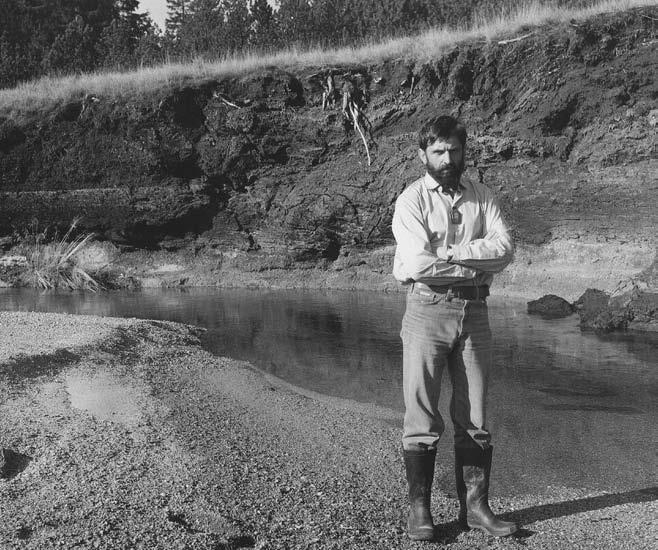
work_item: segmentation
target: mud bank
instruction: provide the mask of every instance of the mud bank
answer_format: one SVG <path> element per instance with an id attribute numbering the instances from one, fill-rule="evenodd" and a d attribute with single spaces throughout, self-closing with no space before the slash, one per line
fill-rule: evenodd
<path id="1" fill-rule="evenodd" d="M 392 269 L 395 246 L 391 245 L 377 250 L 347 253 L 329 265 L 300 267 L 293 264 L 288 266 L 259 265 L 258 259 L 239 251 L 225 252 L 195 251 L 192 247 L 174 252 L 140 250 L 117 254 L 112 270 L 121 276 L 113 278 L 121 285 L 127 283 L 137 288 L 195 286 L 274 288 L 293 288 L 405 292 L 406 288 L 393 278 Z M 636 242 L 617 245 L 593 237 L 555 240 L 545 245 L 518 244 L 513 262 L 504 272 L 496 275 L 492 289 L 493 294 L 533 299 L 544 294 L 554 293 L 573 301 L 589 288 L 596 288 L 614 294 L 624 291 L 630 280 L 638 280 L 648 287 L 654 287 L 655 252 L 649 242 Z"/>
<path id="2" fill-rule="evenodd" d="M 0 547 L 9 549 L 88 548 L 199 549 L 414 548 L 426 545 L 408 542 L 404 535 L 405 488 L 399 443 L 399 412 L 299 391 L 240 362 L 211 356 L 199 347 L 198 329 L 170 323 L 41 314 L 0 313 L 3 331 L 0 337 L 0 439 L 10 463 L 0 480 Z M 536 548 L 647 549 L 655 547 L 658 492 L 649 483 L 646 489 L 610 494 L 592 494 L 575 487 L 548 487 L 542 493 L 492 501 L 493 507 L 525 525 L 519 538 L 494 540 L 478 532 L 461 532 L 455 522 L 457 507 L 453 492 L 435 488 L 433 510 L 441 534 L 437 548 Z M 25 337 L 19 355 L 12 348 L 15 333 L 45 336 L 43 346 L 38 338 Z M 90 387 L 101 387 L 117 400 L 89 399 Z M 438 475 L 449 477 L 452 465 L 438 464 Z M 78 341 L 72 335 L 88 335 Z"/>
<path id="3" fill-rule="evenodd" d="M 485 183 L 499 196 L 519 247 L 516 262 L 501 283 L 507 291 L 531 297 L 553 292 L 574 300 L 589 286 L 611 292 L 622 278 L 647 275 L 655 286 L 657 135 L 658 114 L 656 6 L 600 16 L 587 20 L 525 29 L 521 35 L 457 44 L 427 60 L 392 60 L 374 65 L 290 69 L 270 68 L 237 77 L 185 82 L 130 97 L 96 95 L 74 98 L 65 104 L 41 105 L 33 112 L 9 112 L 0 105 L 0 238 L 28 227 L 33 219 L 65 229 L 73 218 L 83 215 L 80 230 L 93 231 L 119 248 L 119 267 L 145 284 L 187 284 L 285 286 L 326 286 L 334 288 L 390 288 L 391 222 L 395 197 L 421 173 L 413 134 L 430 114 L 448 113 L 461 117 L 471 131 L 466 177 Z M 349 83 L 372 125 L 372 164 L 368 164 L 361 138 L 344 119 L 339 104 L 322 109 L 322 82 L 331 75 L 339 91 Z"/>

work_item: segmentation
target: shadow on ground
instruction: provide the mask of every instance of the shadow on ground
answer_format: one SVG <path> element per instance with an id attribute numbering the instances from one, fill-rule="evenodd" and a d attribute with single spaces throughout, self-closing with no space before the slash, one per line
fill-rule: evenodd
<path id="1" fill-rule="evenodd" d="M 550 519 L 592 511 L 625 504 L 634 503 L 650 502 L 658 499 L 658 486 L 621 493 L 615 493 L 537 506 L 502 514 L 501 519 L 517 522 L 521 524 L 529 524 Z"/>
<path id="2" fill-rule="evenodd" d="M 16 476 L 24 470 L 28 466 L 32 459 L 30 456 L 8 449 L 0 449 L 0 479 L 10 479 Z"/>
<path id="3" fill-rule="evenodd" d="M 534 531 L 522 527 L 538 522 L 586 512 L 594 511 L 625 504 L 649 502 L 658 500 L 658 486 L 620 493 L 616 493 L 535 506 L 498 515 L 501 520 L 513 521 L 522 526 L 513 536 L 518 539 L 523 539 L 534 535 Z M 457 537 L 463 530 L 457 521 L 452 521 L 448 523 L 436 525 L 437 541 L 447 545 L 456 541 Z"/>
<path id="4" fill-rule="evenodd" d="M 65 349 L 62 349 L 50 354 L 36 355 L 31 356 L 23 355 L 17 356 L 4 363 L 0 363 L 0 381 L 6 381 L 11 384 L 16 384 L 26 380 L 32 380 L 44 376 L 53 376 L 65 369 L 71 366 L 80 360 L 80 356 Z"/>

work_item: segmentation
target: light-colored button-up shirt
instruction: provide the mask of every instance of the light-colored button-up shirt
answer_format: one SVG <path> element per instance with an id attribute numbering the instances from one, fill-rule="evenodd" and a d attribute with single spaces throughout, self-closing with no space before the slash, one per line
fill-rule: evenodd
<path id="1" fill-rule="evenodd" d="M 393 275 L 401 283 L 420 282 L 430 285 L 490 285 L 494 274 L 505 268 L 512 261 L 514 246 L 508 228 L 502 216 L 497 200 L 485 185 L 469 181 L 463 182 L 453 197 L 445 193 L 434 178 L 427 174 L 407 188 L 397 199 L 393 218 L 392 227 L 397 244 L 394 260 Z M 455 209 L 458 213 L 454 214 L 451 222 L 451 213 Z"/>

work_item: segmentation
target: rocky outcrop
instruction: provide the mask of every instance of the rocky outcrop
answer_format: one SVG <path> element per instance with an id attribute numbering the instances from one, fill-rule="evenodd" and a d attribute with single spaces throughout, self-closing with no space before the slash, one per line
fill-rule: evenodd
<path id="1" fill-rule="evenodd" d="M 580 317 L 580 328 L 585 331 L 608 332 L 619 330 L 629 330 L 653 332 L 658 332 L 658 292 L 649 288 L 649 284 L 642 282 L 639 278 L 634 281 L 630 281 L 615 290 L 612 294 L 598 289 L 588 288 L 578 299 L 571 303 L 561 297 L 550 294 L 527 303 L 527 310 L 529 314 L 535 314 L 550 319 L 555 319 L 569 316 L 575 312 Z"/>
<path id="2" fill-rule="evenodd" d="M 593 330 L 599 332 L 606 332 L 626 329 L 658 332 L 658 293 L 636 287 L 631 290 L 614 296 L 596 289 L 589 289 L 573 304 L 580 317 L 580 325 L 582 330 Z"/>
<path id="3" fill-rule="evenodd" d="M 461 44 L 428 62 L 391 61 L 371 66 L 320 67 L 295 71 L 266 68 L 243 76 L 191 83 L 187 87 L 156 90 L 138 97 L 88 97 L 55 106 L 44 116 L 5 113 L 0 120 L 0 237 L 24 228 L 35 218 L 43 225 L 67 227 L 75 216 L 84 216 L 79 226 L 138 254 L 151 250 L 180 254 L 207 274 L 196 282 L 229 284 L 249 273 L 262 282 L 262 275 L 312 269 L 316 280 L 339 279 L 368 287 L 389 277 L 393 239 L 390 228 L 395 198 L 421 172 L 413 134 L 429 115 L 448 112 L 461 117 L 471 130 L 466 177 L 484 182 L 497 193 L 519 244 L 515 271 L 504 281 L 514 290 L 534 282 L 548 290 L 569 282 L 564 272 L 576 273 L 590 284 L 614 286 L 622 276 L 635 274 L 650 264 L 655 253 L 657 149 L 655 119 L 658 44 L 651 18 L 658 16 L 656 7 L 533 30 L 523 40 Z M 359 95 L 372 126 L 372 165 L 368 165 L 362 140 L 336 107 L 322 110 L 322 80 L 332 74 L 338 91 L 348 80 Z M 537 257 L 550 252 L 552 260 L 537 262 Z"/>

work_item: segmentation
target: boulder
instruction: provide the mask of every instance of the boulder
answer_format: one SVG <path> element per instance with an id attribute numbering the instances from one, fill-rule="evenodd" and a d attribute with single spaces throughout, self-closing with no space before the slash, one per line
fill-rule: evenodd
<path id="1" fill-rule="evenodd" d="M 574 313 L 574 307 L 566 300 L 556 295 L 548 294 L 536 300 L 531 301 L 527 303 L 527 310 L 529 314 L 537 314 L 549 318 L 561 318 L 566 317 Z"/>
<path id="2" fill-rule="evenodd" d="M 601 330 L 604 323 L 603 317 L 605 317 L 610 300 L 610 295 L 602 290 L 588 288 L 573 304 L 580 318 L 580 326 L 582 330 Z"/>
<path id="3" fill-rule="evenodd" d="M 658 332 L 658 292 L 639 291 L 632 294 L 626 308 L 628 312 L 629 321 L 627 327 L 628 329 Z"/>
<path id="4" fill-rule="evenodd" d="M 631 329 L 637 330 L 654 331 L 658 330 L 658 292 L 636 288 L 630 291 L 613 297 L 602 291 L 594 289 L 588 289 L 574 304 L 580 317 L 580 326 L 582 330 L 594 330 L 600 332 Z"/>

